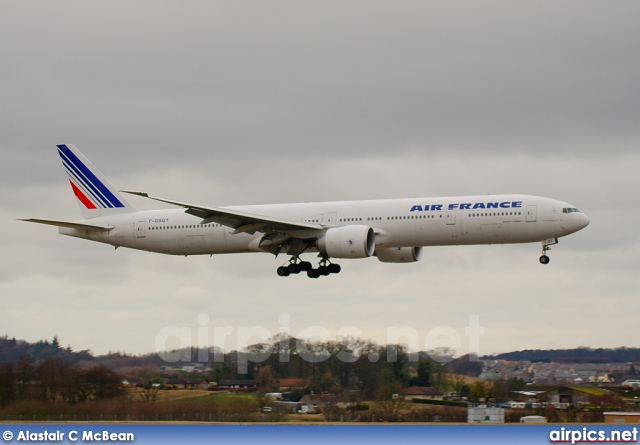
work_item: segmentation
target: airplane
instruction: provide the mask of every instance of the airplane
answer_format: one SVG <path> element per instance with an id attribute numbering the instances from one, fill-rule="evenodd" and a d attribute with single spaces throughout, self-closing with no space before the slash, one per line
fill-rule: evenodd
<path id="1" fill-rule="evenodd" d="M 205 255 L 254 252 L 289 255 L 288 262 L 277 268 L 277 274 L 284 277 L 305 272 L 310 279 L 339 273 L 342 267 L 331 260 L 375 257 L 383 263 L 411 263 L 421 260 L 423 248 L 427 246 L 530 243 L 539 242 L 542 246 L 541 264 L 548 264 L 550 259 L 547 253 L 559 238 L 577 232 L 591 223 L 588 217 L 571 204 L 549 198 L 517 194 L 370 200 L 218 207 L 206 206 L 149 195 L 145 192 L 118 190 L 108 180 L 73 144 L 56 145 L 84 219 L 73 221 L 60 221 L 30 218 L 21 221 L 57 226 L 60 234 L 132 249 L 172 255 Z M 125 193 L 155 200 L 182 208 L 157 210 L 138 210 L 124 197 Z M 319 260 L 315 268 L 310 261 L 302 261 L 301 254 L 317 253 Z"/>

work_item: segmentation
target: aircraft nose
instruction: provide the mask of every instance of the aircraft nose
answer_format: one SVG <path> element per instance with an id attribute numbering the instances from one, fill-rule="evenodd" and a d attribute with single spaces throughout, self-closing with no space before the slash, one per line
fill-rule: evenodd
<path id="1" fill-rule="evenodd" d="M 579 222 L 578 220 L 579 229 L 577 230 L 580 230 L 586 227 L 590 224 L 590 219 L 584 214 L 582 213 L 578 213 L 580 214 L 576 214 L 579 216 Z"/>

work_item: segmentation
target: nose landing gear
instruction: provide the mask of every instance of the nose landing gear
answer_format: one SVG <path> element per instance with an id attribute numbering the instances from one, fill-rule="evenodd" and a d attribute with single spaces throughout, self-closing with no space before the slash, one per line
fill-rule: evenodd
<path id="1" fill-rule="evenodd" d="M 549 239 L 542 241 L 542 255 L 539 259 L 540 263 L 545 265 L 549 263 L 550 262 L 550 258 L 546 254 L 547 251 L 551 250 L 551 245 L 554 245 L 558 243 L 558 239 L 556 238 L 551 238 L 553 239 Z"/>

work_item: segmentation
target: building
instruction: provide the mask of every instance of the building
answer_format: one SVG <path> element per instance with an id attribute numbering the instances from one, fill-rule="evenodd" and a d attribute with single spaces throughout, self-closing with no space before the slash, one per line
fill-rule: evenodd
<path id="1" fill-rule="evenodd" d="M 140 385 L 143 381 L 142 379 L 136 378 L 132 378 L 126 379 L 126 378 L 122 380 L 123 387 L 124 386 L 128 387 L 137 386 L 139 383 Z"/>
<path id="2" fill-rule="evenodd" d="M 524 423 L 528 424 L 535 423 L 533 424 L 547 423 L 547 418 L 542 416 L 534 415 L 530 415 L 532 416 L 525 416 L 520 418 L 520 423 Z"/>
<path id="3" fill-rule="evenodd" d="M 280 388 L 280 391 L 287 392 L 285 391 L 301 390 L 305 388 L 310 384 L 310 380 L 306 378 L 284 378 L 276 380 L 277 387 Z"/>
<path id="4" fill-rule="evenodd" d="M 236 391 L 249 392 L 257 390 L 255 380 L 220 380 L 216 386 L 211 386 L 208 388 L 209 390 L 224 391 Z"/>
<path id="5" fill-rule="evenodd" d="M 480 405 L 476 407 L 468 407 L 468 423 L 505 423 L 504 412 L 505 412 L 504 408 L 492 407 L 488 407 L 485 405 Z"/>
<path id="6" fill-rule="evenodd" d="M 604 423 L 621 424 L 640 424 L 640 412 L 604 412 Z"/>
<path id="7" fill-rule="evenodd" d="M 570 387 L 561 387 L 555 390 L 547 392 L 547 399 L 548 403 L 557 406 L 577 405 L 589 403 L 590 399 L 595 396 L 596 397 L 611 395 L 611 391 L 600 388 L 590 387 L 582 387 L 572 386 Z"/>
<path id="8" fill-rule="evenodd" d="M 307 405 L 310 407 L 319 407 L 325 410 L 334 407 L 344 409 L 351 406 L 355 406 L 357 404 L 354 402 L 350 402 L 341 396 L 329 394 L 322 394 L 316 395 L 310 394 L 312 395 L 306 395 L 298 402 L 301 404 Z"/>
<path id="9" fill-rule="evenodd" d="M 623 381 L 621 384 L 622 388 L 628 390 L 635 390 L 640 389 L 640 379 L 630 379 Z"/>
<path id="10" fill-rule="evenodd" d="M 424 400 L 442 400 L 444 396 L 439 390 L 433 387 L 409 387 L 402 392 L 403 397 L 407 400 L 419 399 Z"/>
<path id="11" fill-rule="evenodd" d="M 192 389 L 208 389 L 210 385 L 209 381 L 205 379 L 187 379 L 187 383 L 189 388 Z"/>
<path id="12" fill-rule="evenodd" d="M 205 379 L 191 379 L 179 378 L 177 379 L 169 379 L 165 380 L 165 389 L 208 389 L 210 383 Z"/>
<path id="13" fill-rule="evenodd" d="M 187 379 L 168 379 L 166 380 L 165 381 L 165 388 L 168 389 L 187 389 L 189 386 Z"/>

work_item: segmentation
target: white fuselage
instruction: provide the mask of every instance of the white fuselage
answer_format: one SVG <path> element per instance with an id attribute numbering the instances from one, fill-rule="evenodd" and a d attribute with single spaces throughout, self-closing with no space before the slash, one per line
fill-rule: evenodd
<path id="1" fill-rule="evenodd" d="M 295 221 L 318 223 L 328 228 L 354 225 L 369 226 L 375 231 L 375 248 L 539 242 L 573 233 L 589 225 L 589 219 L 581 212 L 566 212 L 572 205 L 553 199 L 524 195 L 486 195 L 457 197 L 397 199 L 285 204 L 226 207 L 227 209 Z M 262 234 L 232 233 L 234 229 L 214 223 L 202 224 L 202 219 L 188 214 L 182 209 L 141 211 L 101 217 L 85 221 L 105 223 L 115 227 L 111 231 L 99 232 L 60 227 L 60 233 L 127 248 L 176 255 L 188 255 L 257 252 L 263 251 L 259 245 Z"/>

